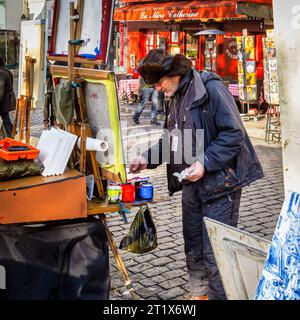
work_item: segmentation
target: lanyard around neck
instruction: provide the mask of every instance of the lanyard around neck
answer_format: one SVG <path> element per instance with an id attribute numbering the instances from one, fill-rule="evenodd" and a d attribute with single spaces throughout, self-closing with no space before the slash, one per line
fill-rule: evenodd
<path id="1" fill-rule="evenodd" d="M 187 101 L 189 92 L 192 84 L 193 83 L 193 79 L 192 79 L 186 91 L 184 98 L 183 98 L 181 103 L 178 109 L 179 110 L 175 110 L 175 127 L 176 131 L 178 129 L 179 121 L 179 116 L 183 106 L 185 106 Z"/>

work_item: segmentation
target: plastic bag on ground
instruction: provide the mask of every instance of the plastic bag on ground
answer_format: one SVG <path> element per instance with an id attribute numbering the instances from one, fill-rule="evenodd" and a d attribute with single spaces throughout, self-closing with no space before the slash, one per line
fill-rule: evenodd
<path id="1" fill-rule="evenodd" d="M 141 253 L 145 253 L 154 250 L 157 246 L 157 233 L 148 205 L 140 208 L 135 217 L 132 223 L 128 233 L 121 241 L 119 248 L 125 250 L 129 252 L 141 254 Z"/>

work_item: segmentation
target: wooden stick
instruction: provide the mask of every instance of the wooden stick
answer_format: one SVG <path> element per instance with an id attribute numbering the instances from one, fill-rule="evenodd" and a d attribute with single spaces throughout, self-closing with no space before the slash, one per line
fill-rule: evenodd
<path id="1" fill-rule="evenodd" d="M 101 70 L 84 68 L 76 68 L 75 66 L 74 71 L 74 77 L 77 79 L 88 79 L 86 78 L 93 80 L 106 80 L 111 78 L 109 77 L 113 77 L 113 73 L 114 72 Z M 68 67 L 64 66 L 59 66 L 55 65 L 51 67 L 51 74 L 57 77 L 68 77 Z"/>
<path id="2" fill-rule="evenodd" d="M 96 152 L 92 151 L 89 151 L 89 155 L 92 166 L 93 171 L 95 179 L 96 186 L 99 194 L 100 199 L 103 199 L 105 195 L 103 186 L 101 176 L 99 165 L 96 156 Z M 88 137 L 92 137 L 91 130 L 89 126 L 87 126 L 87 135 Z"/>
<path id="3" fill-rule="evenodd" d="M 21 96 L 20 99 L 20 124 L 19 141 L 22 141 L 24 138 L 24 130 L 25 114 L 25 110 L 26 106 L 25 105 L 26 101 L 25 100 L 25 96 Z"/>
<path id="4" fill-rule="evenodd" d="M 79 15 L 79 20 L 76 24 L 75 31 L 75 36 L 77 40 L 80 40 L 82 28 L 83 15 L 84 5 L 84 0 L 78 0 L 77 7 L 77 11 Z M 75 55 L 77 55 L 79 54 L 80 46 L 81 45 L 77 45 L 75 48 Z"/>
<path id="5" fill-rule="evenodd" d="M 12 137 L 15 138 L 17 131 L 18 122 L 20 109 L 20 98 L 18 98 L 16 104 L 16 108 L 14 117 L 14 121 L 13 128 Z"/>
<path id="6" fill-rule="evenodd" d="M 77 94 L 79 109 L 79 121 L 86 121 L 87 117 L 86 107 L 85 102 L 85 95 L 83 85 L 84 87 L 84 81 L 81 81 L 80 85 L 81 86 L 77 88 Z"/>
<path id="7" fill-rule="evenodd" d="M 95 59 L 91 59 L 79 57 L 75 57 L 74 60 L 75 63 L 82 63 L 92 65 L 102 65 L 104 61 L 102 60 Z M 53 61 L 64 62 L 68 62 L 68 57 L 66 56 L 48 56 L 48 60 Z"/>
<path id="8" fill-rule="evenodd" d="M 109 244 L 115 259 L 117 266 L 119 270 L 122 274 L 124 278 L 125 285 L 131 296 L 133 300 L 136 300 L 136 295 L 133 288 L 132 283 L 130 279 L 127 271 L 123 261 L 116 245 L 113 239 L 112 233 L 109 229 L 105 219 L 103 219 L 104 224 Z"/>
<path id="9" fill-rule="evenodd" d="M 86 149 L 87 135 L 86 124 L 84 123 L 82 124 L 81 125 L 81 135 L 80 133 L 81 138 L 80 145 L 81 145 L 80 152 L 81 150 L 80 157 L 80 170 L 85 176 L 86 170 Z"/>
<path id="10" fill-rule="evenodd" d="M 25 124 L 25 139 L 27 144 L 31 143 L 30 142 L 30 131 L 31 121 L 30 117 L 31 109 L 31 99 L 30 97 L 26 97 L 25 110 L 26 117 Z"/>
<path id="11" fill-rule="evenodd" d="M 74 63 L 75 49 L 74 45 L 70 44 L 68 46 L 68 80 L 74 82 Z M 70 16 L 70 39 L 68 40 L 74 40 L 75 32 L 75 26 L 73 16 L 74 18 L 74 2 L 70 2 L 70 8 L 69 12 Z"/>

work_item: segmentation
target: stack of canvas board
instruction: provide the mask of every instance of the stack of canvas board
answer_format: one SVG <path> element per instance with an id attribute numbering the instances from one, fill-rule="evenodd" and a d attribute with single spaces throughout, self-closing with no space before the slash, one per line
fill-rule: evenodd
<path id="1" fill-rule="evenodd" d="M 59 129 L 52 128 L 49 130 L 44 130 L 39 140 L 37 147 L 40 151 L 39 158 L 43 164 L 45 168 L 42 174 L 44 177 L 51 176 L 60 175 L 64 174 L 68 162 L 78 137 L 77 136 L 67 132 Z"/>

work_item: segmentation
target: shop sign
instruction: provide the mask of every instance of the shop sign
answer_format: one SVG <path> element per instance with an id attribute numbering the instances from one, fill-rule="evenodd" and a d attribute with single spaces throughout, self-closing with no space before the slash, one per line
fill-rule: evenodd
<path id="1" fill-rule="evenodd" d="M 152 19 L 156 20 L 173 19 L 192 19 L 199 18 L 199 12 L 197 12 L 189 10 L 171 10 L 167 11 L 162 11 L 164 12 L 158 11 L 150 12 L 142 11 L 139 16 L 139 20 Z"/>
<path id="2" fill-rule="evenodd" d="M 225 51 L 229 58 L 237 60 L 238 59 L 237 42 L 235 40 L 231 40 L 227 45 L 227 49 Z"/>

